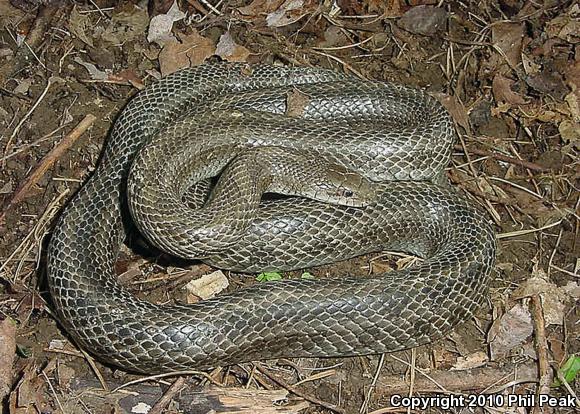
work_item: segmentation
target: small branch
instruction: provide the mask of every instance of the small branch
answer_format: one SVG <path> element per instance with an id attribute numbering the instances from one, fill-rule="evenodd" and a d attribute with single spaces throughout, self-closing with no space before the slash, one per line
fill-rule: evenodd
<path id="1" fill-rule="evenodd" d="M 532 364 L 523 364 L 518 366 L 496 367 L 484 367 L 458 371 L 431 371 L 428 378 L 421 371 L 417 370 L 419 375 L 415 378 L 414 389 L 416 393 L 454 393 L 483 391 L 485 393 L 494 393 L 499 392 L 507 386 L 522 383 L 534 383 L 538 381 L 537 368 Z M 409 390 L 409 382 L 399 375 L 391 375 L 380 378 L 376 391 L 376 398 L 378 399 L 395 394 L 407 394 Z"/>
<path id="2" fill-rule="evenodd" d="M 21 128 L 27 120 L 32 114 L 45 97 L 52 84 L 60 78 L 50 77 L 48 80 L 45 88 L 42 92 L 39 97 L 29 110 L 23 117 L 16 126 L 13 131 L 9 138 L 5 148 L 5 154 L 11 149 L 11 145 L 13 140 L 17 135 Z"/>
<path id="3" fill-rule="evenodd" d="M 466 148 L 469 152 L 476 155 L 487 156 L 497 159 L 497 160 L 524 167 L 528 169 L 543 172 L 551 171 L 551 169 L 538 165 L 538 164 L 523 160 L 497 153 L 479 149 L 473 148 Z M 453 149 L 460 151 L 464 151 L 464 148 L 460 145 L 455 145 Z"/>
<path id="4" fill-rule="evenodd" d="M 41 5 L 38 9 L 37 15 L 24 41 L 23 46 L 20 47 L 13 59 L 0 68 L 0 78 L 7 79 L 11 77 L 21 69 L 30 64 L 30 58 L 34 58 L 44 67 L 43 63 L 39 60 L 34 51 L 46 37 L 49 28 L 56 14 L 59 9 L 65 9 L 59 0 L 45 5 Z"/>
<path id="5" fill-rule="evenodd" d="M 93 114 L 88 114 L 70 133 L 66 135 L 62 141 L 47 154 L 46 154 L 33 171 L 25 180 L 17 190 L 14 195 L 0 215 L 0 222 L 2 222 L 7 211 L 12 207 L 17 204 L 25 198 L 30 190 L 40 179 L 46 172 L 76 141 L 94 122 L 96 118 Z"/>
<path id="6" fill-rule="evenodd" d="M 268 371 L 256 363 L 256 368 L 258 371 L 283 388 L 296 395 L 306 400 L 339 414 L 347 414 L 344 410 L 332 404 L 325 402 L 296 389 L 296 388 L 286 383 L 282 380 L 273 375 Z"/>
<path id="7" fill-rule="evenodd" d="M 538 363 L 539 383 L 536 392 L 536 400 L 538 400 L 541 394 L 550 394 L 550 385 L 553 379 L 550 367 L 548 353 L 548 347 L 545 329 L 545 321 L 540 296 L 536 294 L 531 297 L 531 304 L 535 330 L 535 345 L 538 358 Z M 544 413 L 554 411 L 547 407 L 541 407 L 536 404 L 532 410 L 532 414 Z"/>
<path id="8" fill-rule="evenodd" d="M 149 414 L 161 414 L 167 407 L 171 401 L 185 386 L 186 381 L 186 377 L 178 377 L 172 384 L 169 388 L 163 395 L 155 404 L 149 411 Z"/>

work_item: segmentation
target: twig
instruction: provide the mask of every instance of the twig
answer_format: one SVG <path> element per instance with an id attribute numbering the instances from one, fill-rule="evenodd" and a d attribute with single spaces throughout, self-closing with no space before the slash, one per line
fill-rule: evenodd
<path id="1" fill-rule="evenodd" d="M 218 15 L 222 15 L 222 13 L 216 8 L 219 7 L 219 2 L 218 5 L 214 6 L 206 0 L 200 0 L 200 2 L 206 6 L 213 12 Z"/>
<path id="2" fill-rule="evenodd" d="M 550 390 L 550 384 L 552 381 L 552 376 L 548 359 L 548 347 L 545 329 L 545 321 L 540 298 L 538 294 L 531 296 L 531 304 L 535 330 L 535 341 L 536 351 L 538 358 L 539 383 L 536 392 L 537 400 L 541 394 L 548 394 Z M 543 408 L 536 404 L 532 410 L 532 414 L 537 414 L 541 412 L 551 412 L 552 410 L 547 407 Z"/>
<path id="3" fill-rule="evenodd" d="M 319 55 L 324 56 L 333 60 L 334 60 L 339 63 L 346 69 L 350 71 L 360 78 L 365 79 L 364 75 L 349 64 L 343 60 L 333 55 L 315 50 L 312 49 L 312 53 Z"/>
<path id="4" fill-rule="evenodd" d="M 334 405 L 318 399 L 298 390 L 292 386 L 286 383 L 282 380 L 273 375 L 268 371 L 256 363 L 256 367 L 258 371 L 283 388 L 296 395 L 306 400 L 339 414 L 346 414 L 346 411 Z"/>
<path id="5" fill-rule="evenodd" d="M 512 164 L 521 166 L 526 168 L 532 170 L 543 172 L 550 171 L 550 169 L 528 161 L 518 159 L 514 157 L 508 156 L 501 154 L 484 150 L 473 148 L 466 148 L 469 152 L 476 155 L 492 157 L 498 160 Z M 454 148 L 455 150 L 464 151 L 463 146 L 459 145 L 455 145 Z"/>
<path id="6" fill-rule="evenodd" d="M 62 413 L 65 414 L 67 413 L 62 405 L 58 396 L 50 380 L 44 371 L 41 372 L 50 389 Z"/>
<path id="7" fill-rule="evenodd" d="M 0 68 L 0 79 L 7 79 L 11 77 L 20 70 L 29 64 L 29 58 L 33 57 L 43 66 L 33 49 L 39 46 L 44 39 L 46 39 L 46 34 L 57 11 L 64 8 L 60 2 L 53 2 L 39 7 L 37 15 L 23 43 L 26 47 L 20 47 L 15 57 L 9 62 Z"/>
<path id="8" fill-rule="evenodd" d="M 24 199 L 32 187 L 36 184 L 49 168 L 53 165 L 56 160 L 60 158 L 93 123 L 96 119 L 95 115 L 89 114 L 69 133 L 65 136 L 63 140 L 46 155 L 42 159 L 34 170 L 25 180 L 16 192 L 3 211 L 0 215 L 0 224 L 3 220 L 6 213 L 10 208 Z"/>
<path id="9" fill-rule="evenodd" d="M 415 385 L 416 377 L 416 348 L 413 348 L 411 351 L 410 375 L 410 382 L 408 396 L 410 398 L 412 397 Z M 410 408 L 409 406 L 408 411 L 410 414 Z"/>
<path id="10" fill-rule="evenodd" d="M 211 383 L 215 385 L 221 386 L 221 384 L 215 380 L 208 374 L 202 371 L 190 370 L 185 371 L 179 371 L 160 374 L 143 377 L 123 384 L 119 386 L 112 390 L 113 393 L 118 391 L 131 385 L 153 380 L 158 379 L 175 376 L 181 376 L 190 375 L 201 376 L 208 380 Z"/>
<path id="11" fill-rule="evenodd" d="M 369 404 L 371 395 L 376 386 L 380 373 L 384 364 L 385 354 L 381 354 L 372 382 L 368 390 L 365 395 L 365 398 L 360 408 L 359 413 L 362 414 L 366 412 Z"/>
<path id="12" fill-rule="evenodd" d="M 536 383 L 538 379 L 536 366 L 529 363 L 523 365 L 499 367 L 481 367 L 458 371 L 431 371 L 428 376 L 421 369 L 417 369 L 418 376 L 415 381 L 415 393 L 455 394 L 479 392 L 486 394 L 501 392 L 505 385 L 496 385 L 511 376 L 509 384 Z M 398 375 L 388 375 L 380 378 L 376 391 L 378 399 L 395 394 L 403 394 L 408 392 L 409 384 L 407 380 Z M 409 362 L 400 360 L 406 364 Z"/>
<path id="13" fill-rule="evenodd" d="M 171 401 L 185 386 L 186 378 L 184 377 L 178 377 L 172 384 L 169 388 L 163 395 L 154 405 L 148 412 L 150 414 L 161 414 Z"/>
<path id="14" fill-rule="evenodd" d="M 503 239 L 505 238 L 518 236 L 528 234 L 542 231 L 556 226 L 562 223 L 562 219 L 558 221 L 544 226 L 539 228 L 535 228 L 516 231 L 505 233 L 501 233 L 497 235 L 498 240 L 499 239 Z"/>
<path id="15" fill-rule="evenodd" d="M 36 245 L 39 249 L 41 245 L 40 240 L 46 228 L 60 207 L 59 207 L 62 200 L 71 190 L 66 189 L 53 199 L 49 204 L 42 215 L 32 229 L 19 244 L 4 262 L 0 266 L 0 274 L 7 268 L 12 261 L 19 261 L 22 263 L 23 259 L 14 259 L 20 253 L 22 258 Z M 18 269 L 11 281 L 14 282 L 18 274 Z M 0 230 L 1 228 L 1 220 L 3 216 L 0 216 Z M 21 264 L 16 267 L 20 268 Z"/>
<path id="16" fill-rule="evenodd" d="M 564 228 L 562 227 L 561 226 L 556 243 L 549 258 L 548 265 L 548 276 L 550 276 L 551 268 L 553 267 L 553 263 L 555 255 L 558 250 L 561 240 Z"/>
<path id="17" fill-rule="evenodd" d="M 312 47 L 313 50 L 324 51 L 330 51 L 341 50 L 358 47 L 363 45 L 373 39 L 373 36 L 370 37 L 360 42 L 342 46 L 330 47 Z"/>
<path id="18" fill-rule="evenodd" d="M 11 143 L 18 133 L 23 125 L 35 110 L 46 95 L 50 87 L 55 81 L 60 80 L 60 78 L 56 77 L 50 77 L 47 82 L 45 89 L 42 92 L 39 97 L 29 110 L 23 117 L 16 126 L 13 131 L 9 138 L 5 147 L 5 154 L 10 150 Z"/>
<path id="19" fill-rule="evenodd" d="M 67 123 L 58 127 L 54 130 L 38 139 L 33 142 L 23 145 L 19 148 L 15 150 L 11 153 L 0 158 L 0 164 L 7 160 L 17 155 L 22 152 L 27 150 L 51 138 L 59 131 L 67 126 L 68 126 L 68 121 Z"/>
<path id="20" fill-rule="evenodd" d="M 79 350 L 93 371 L 95 375 L 99 381 L 104 391 L 109 391 L 109 387 L 107 383 L 95 362 L 93 358 L 85 351 L 80 347 L 78 347 Z"/>
<path id="21" fill-rule="evenodd" d="M 185 0 L 200 13 L 205 16 L 209 13 L 197 0 Z"/>

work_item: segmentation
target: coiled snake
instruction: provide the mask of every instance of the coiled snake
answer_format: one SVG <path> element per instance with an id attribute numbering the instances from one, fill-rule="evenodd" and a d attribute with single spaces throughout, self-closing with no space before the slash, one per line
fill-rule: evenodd
<path id="1" fill-rule="evenodd" d="M 217 64 L 176 72 L 140 92 L 124 109 L 115 124 L 97 170 L 66 207 L 55 228 L 48 250 L 48 283 L 62 325 L 77 342 L 100 359 L 131 371 L 150 373 L 208 367 L 285 356 L 344 356 L 387 352 L 417 346 L 446 334 L 454 325 L 469 318 L 484 298 L 495 256 L 495 235 L 484 217 L 444 182 L 442 172 L 449 159 L 454 134 L 448 113 L 434 99 L 415 89 L 378 82 L 363 81 L 340 73 L 321 69 Z M 190 305 L 161 306 L 138 300 L 117 282 L 114 267 L 129 219 L 125 198 L 125 187 L 131 164 L 145 142 L 137 160 L 161 168 L 161 172 L 131 172 L 131 180 L 146 188 L 143 198 L 150 197 L 149 181 L 177 190 L 177 196 L 157 197 L 165 210 L 173 213 L 173 202 L 213 170 L 203 165 L 199 174 L 181 160 L 205 159 L 215 169 L 221 168 L 246 149 L 262 146 L 301 151 L 353 171 L 372 181 L 379 196 L 366 206 L 337 205 L 296 197 L 263 201 L 248 226 L 219 250 L 220 237 L 215 238 L 203 260 L 217 267 L 248 272 L 305 268 L 384 249 L 402 250 L 424 257 L 417 266 L 368 277 L 305 279 L 265 283 Z M 181 235 L 188 235 L 179 218 L 132 206 L 133 214 L 140 215 L 143 209 L 158 219 L 152 228 L 168 224 Z M 226 154 L 217 164 L 212 161 L 215 153 Z"/>

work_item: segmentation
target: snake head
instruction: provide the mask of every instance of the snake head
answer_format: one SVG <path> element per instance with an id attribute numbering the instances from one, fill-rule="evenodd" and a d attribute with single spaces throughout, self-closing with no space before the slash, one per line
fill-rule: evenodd
<path id="1" fill-rule="evenodd" d="M 357 172 L 338 164 L 331 163 L 326 168 L 324 180 L 318 183 L 317 195 L 312 198 L 330 203 L 341 205 L 356 207 L 364 207 L 376 201 L 378 194 L 372 181 Z"/>

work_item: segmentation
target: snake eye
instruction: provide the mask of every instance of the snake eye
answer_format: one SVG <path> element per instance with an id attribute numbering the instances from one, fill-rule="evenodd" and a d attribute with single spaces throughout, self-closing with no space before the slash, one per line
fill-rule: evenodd
<path id="1" fill-rule="evenodd" d="M 342 196 L 347 197 L 349 198 L 353 196 L 354 194 L 352 190 L 343 190 L 342 192 Z"/>

